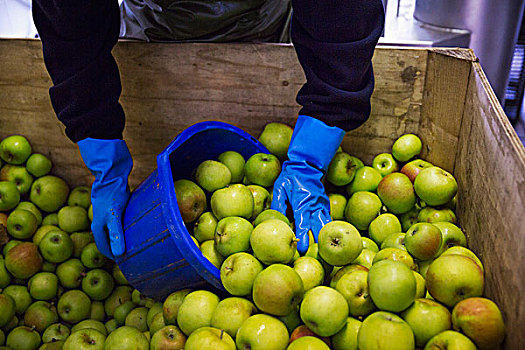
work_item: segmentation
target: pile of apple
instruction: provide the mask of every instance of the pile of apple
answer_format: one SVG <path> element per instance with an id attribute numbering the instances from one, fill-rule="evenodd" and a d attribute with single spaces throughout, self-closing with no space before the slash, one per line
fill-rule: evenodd
<path id="1" fill-rule="evenodd" d="M 303 257 L 296 251 L 297 239 L 294 233 L 293 214 L 288 217 L 270 208 L 273 184 L 280 172 L 293 130 L 284 124 L 272 123 L 267 125 L 259 139 L 272 154 L 256 154 L 247 159 L 233 150 L 201 163 L 190 178 L 175 181 L 175 189 L 182 218 L 202 254 L 219 269 L 223 287 L 232 296 L 222 299 L 211 291 L 178 291 L 169 296 L 167 301 L 176 315 L 169 321 L 180 329 L 179 342 L 186 341 L 186 349 L 353 349 L 370 350 L 393 349 L 496 349 L 504 340 L 504 323 L 499 309 L 491 300 L 483 298 L 484 280 L 483 265 L 476 255 L 466 247 L 466 235 L 457 225 L 455 212 L 457 183 L 450 173 L 421 159 L 415 159 L 421 152 L 423 142 L 414 134 L 403 135 L 393 144 L 392 152 L 377 155 L 370 166 L 340 149 L 331 162 L 325 177 L 332 221 L 323 227 L 315 244 L 311 236 L 309 249 Z"/>

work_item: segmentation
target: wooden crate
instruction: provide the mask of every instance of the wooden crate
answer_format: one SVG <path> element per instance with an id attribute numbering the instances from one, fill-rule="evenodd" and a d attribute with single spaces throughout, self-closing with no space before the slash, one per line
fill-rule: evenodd
<path id="1" fill-rule="evenodd" d="M 525 320 L 525 158 L 525 150 L 507 120 L 476 58 L 471 51 L 462 49 L 378 48 L 374 58 L 376 87 L 372 100 L 372 116 L 366 124 L 346 136 L 343 147 L 369 163 L 378 152 L 388 152 L 394 140 L 403 133 L 411 132 L 420 135 L 425 145 L 424 158 L 454 173 L 460 184 L 458 210 L 460 224 L 466 231 L 470 247 L 483 259 L 486 275 L 486 295 L 495 300 L 503 311 L 508 332 L 505 349 L 525 349 L 525 334 L 522 330 Z M 123 90 L 121 101 L 127 116 L 126 138 L 135 163 L 130 182 L 134 187 L 154 169 L 156 155 L 182 130 L 197 121 L 215 119 L 230 122 L 257 136 L 268 121 L 278 121 L 293 125 L 298 109 L 294 96 L 305 80 L 292 46 L 261 44 L 152 44 L 120 42 L 114 50 L 121 71 Z M 81 160 L 76 146 L 67 139 L 51 108 L 47 90 L 51 84 L 42 60 L 40 42 L 28 40 L 0 40 L 0 137 L 15 133 L 24 134 L 30 139 L 35 149 L 51 157 L 55 165 L 54 172 L 74 185 L 90 183 L 91 177 Z"/>

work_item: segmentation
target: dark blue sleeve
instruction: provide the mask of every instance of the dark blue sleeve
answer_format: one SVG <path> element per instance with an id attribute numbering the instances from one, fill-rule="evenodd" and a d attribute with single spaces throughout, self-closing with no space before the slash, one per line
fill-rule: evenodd
<path id="1" fill-rule="evenodd" d="M 374 86 L 374 80 L 371 60 L 375 47 L 384 27 L 384 12 L 381 0 L 292 0 L 293 14 L 292 19 L 291 38 L 308 81 L 298 92 L 297 101 L 302 107 L 300 113 L 316 118 L 331 126 L 337 126 L 347 131 L 359 127 L 368 119 L 370 112 L 370 99 Z"/>
<path id="2" fill-rule="evenodd" d="M 111 51 L 118 39 L 120 23 L 118 0 L 33 0 L 33 18 L 43 45 L 43 52 L 45 64 L 53 82 L 50 92 L 51 101 L 58 118 L 66 127 L 66 134 L 74 143 L 88 137 L 106 139 L 122 138 L 125 121 L 124 112 L 118 101 L 121 91 L 121 86 L 118 68 Z"/>

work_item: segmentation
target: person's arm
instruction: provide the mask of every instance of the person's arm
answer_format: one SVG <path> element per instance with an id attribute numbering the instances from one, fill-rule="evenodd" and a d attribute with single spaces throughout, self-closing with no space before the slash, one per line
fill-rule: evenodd
<path id="1" fill-rule="evenodd" d="M 348 1 L 326 0 L 292 0 L 293 12 L 291 34 L 293 43 L 307 79 L 297 96 L 298 103 L 302 105 L 288 150 L 288 159 L 283 165 L 282 171 L 274 186 L 272 208 L 285 214 L 287 206 L 291 204 L 295 219 L 296 235 L 299 240 L 297 247 L 301 253 L 305 253 L 309 246 L 309 230 L 316 240 L 322 227 L 330 221 L 330 203 L 321 181 L 346 132 L 363 124 L 368 118 L 370 111 L 370 99 L 374 84 L 371 59 L 384 24 L 384 13 L 381 0 L 352 0 Z"/>
<path id="2" fill-rule="evenodd" d="M 121 91 L 119 71 L 111 52 L 118 39 L 120 24 L 118 0 L 33 0 L 33 19 L 42 41 L 44 60 L 53 84 L 50 90 L 51 101 L 58 118 L 66 127 L 66 134 L 74 142 L 78 144 L 83 160 L 95 177 L 92 187 L 93 220 L 92 229 L 98 249 L 105 255 L 111 258 L 123 254 L 125 249 L 121 218 L 129 196 L 128 177 L 132 167 L 132 159 L 126 144 L 122 139 L 125 120 L 123 110 L 118 101 Z"/>

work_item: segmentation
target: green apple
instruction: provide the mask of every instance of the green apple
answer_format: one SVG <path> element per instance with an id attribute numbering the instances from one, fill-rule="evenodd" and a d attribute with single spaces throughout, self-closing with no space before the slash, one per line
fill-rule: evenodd
<path id="1" fill-rule="evenodd" d="M 29 327 L 23 326 L 19 326 L 11 331 L 8 335 L 6 341 L 7 349 L 35 350 L 39 347 L 41 342 L 41 338 L 38 332 Z"/>
<path id="2" fill-rule="evenodd" d="M 9 164 L 23 164 L 28 158 L 31 154 L 32 150 L 31 146 L 29 142 L 24 136 L 18 135 L 13 135 L 5 138 L 0 142 L 0 156 L 3 160 Z"/>
<path id="3" fill-rule="evenodd" d="M 415 344 L 414 335 L 409 325 L 402 319 L 398 316 L 390 312 L 378 311 L 368 316 L 363 322 L 358 334 L 358 342 L 360 350 L 411 350 L 415 349 Z"/>
<path id="4" fill-rule="evenodd" d="M 336 290 L 325 286 L 318 286 L 306 292 L 300 307 L 300 315 L 302 320 L 307 327 L 319 335 L 329 337 L 339 332 L 344 326 L 349 315 L 348 304 L 344 296 Z"/>
<path id="5" fill-rule="evenodd" d="M 373 265 L 374 265 L 380 261 L 384 260 L 388 260 L 397 261 L 401 262 L 414 271 L 418 269 L 418 265 L 415 262 L 411 255 L 405 250 L 400 249 L 396 248 L 386 248 L 381 250 L 374 256 Z"/>
<path id="6" fill-rule="evenodd" d="M 416 279 L 411 270 L 404 264 L 398 261 L 388 260 L 384 260 L 376 263 L 371 267 L 368 273 L 369 292 L 374 304 L 381 310 L 393 312 L 399 312 L 404 310 L 412 304 L 415 298 L 417 284 Z"/>
<path id="7" fill-rule="evenodd" d="M 75 232 L 70 235 L 70 237 L 73 243 L 73 252 L 72 256 L 76 258 L 80 258 L 83 250 L 87 245 L 93 242 L 94 242 L 94 237 L 92 233 L 88 231 L 84 232 Z"/>
<path id="8" fill-rule="evenodd" d="M 13 237 L 17 239 L 27 239 L 31 238 L 37 229 L 38 225 L 38 221 L 35 215 L 29 211 L 21 209 L 14 209 L 9 215 L 7 219 L 7 230 L 9 234 Z"/>
<path id="9" fill-rule="evenodd" d="M 193 291 L 190 289 L 184 289 L 182 290 L 176 291 L 170 294 L 164 301 L 162 311 L 165 323 L 168 325 L 176 325 L 178 313 L 180 306 L 187 295 Z"/>
<path id="10" fill-rule="evenodd" d="M 93 269 L 87 273 L 82 281 L 82 290 L 93 300 L 99 301 L 107 298 L 111 293 L 113 289 L 114 285 L 114 281 L 112 277 L 109 273 L 104 270 L 100 269 Z"/>
<path id="11" fill-rule="evenodd" d="M 150 335 L 154 335 L 155 333 L 165 327 L 166 325 L 164 321 L 163 315 L 161 313 L 157 313 L 153 318 L 150 324 L 150 325 L 146 327 L 149 329 Z"/>
<path id="12" fill-rule="evenodd" d="M 336 266 L 341 266 L 349 264 L 358 257 L 362 250 L 362 240 L 358 230 L 350 223 L 343 221 L 332 221 L 323 226 L 319 233 L 318 242 L 318 248 L 321 258 L 331 265 Z"/>
<path id="13" fill-rule="evenodd" d="M 58 221 L 60 229 L 64 231 L 69 233 L 89 230 L 90 226 L 90 222 L 87 214 L 87 210 L 80 206 L 65 206 L 59 210 L 58 215 Z"/>
<path id="14" fill-rule="evenodd" d="M 397 233 L 402 232 L 401 224 L 398 218 L 394 215 L 390 213 L 386 213 L 378 216 L 370 222 L 368 229 L 370 237 L 377 245 L 381 245 L 386 238 L 393 234 Z"/>
<path id="15" fill-rule="evenodd" d="M 423 261 L 419 261 L 418 264 L 418 269 L 420 274 L 426 279 L 426 275 L 429 268 L 434 259 L 430 259 L 430 260 Z"/>
<path id="16" fill-rule="evenodd" d="M 252 232 L 250 238 L 250 243 L 254 253 L 255 257 L 263 263 L 268 265 L 276 263 L 282 263 L 286 264 L 292 261 L 296 250 L 297 240 L 293 231 L 287 224 L 280 220 L 276 219 L 271 219 L 263 222 L 256 226 Z"/>
<path id="17" fill-rule="evenodd" d="M 39 244 L 39 249 L 43 257 L 48 261 L 55 263 L 60 263 L 70 258 L 73 252 L 73 243 L 69 235 L 65 232 L 61 230 L 52 230 L 47 233 L 42 239 Z"/>
<path id="18" fill-rule="evenodd" d="M 442 235 L 440 229 L 429 223 L 416 223 L 407 232 L 405 238 L 405 245 L 408 252 L 417 259 L 422 260 L 428 260 L 434 258 L 439 251 L 442 245 Z"/>
<path id="19" fill-rule="evenodd" d="M 452 313 L 452 322 L 454 330 L 460 331 L 470 338 L 480 350 L 499 349 L 505 337 L 505 327 L 501 312 L 496 304 L 487 298 L 473 297 L 461 301 L 454 306 Z"/>
<path id="20" fill-rule="evenodd" d="M 102 302 L 98 301 L 92 301 L 90 312 L 90 319 L 93 320 L 103 322 L 106 318 L 106 317 L 104 309 L 104 305 Z"/>
<path id="21" fill-rule="evenodd" d="M 227 257 L 220 269 L 221 280 L 224 287 L 230 294 L 237 296 L 244 296 L 251 295 L 254 281 L 256 277 L 263 269 L 262 264 L 253 256 L 247 253 L 237 253 Z"/>
<path id="22" fill-rule="evenodd" d="M 73 324 L 88 318 L 90 315 L 91 301 L 89 297 L 83 292 L 79 290 L 71 290 L 64 293 L 60 298 L 57 305 L 57 309 L 58 313 L 63 320 L 68 323 Z"/>
<path id="23" fill-rule="evenodd" d="M 465 256 L 471 259 L 478 265 L 482 272 L 484 272 L 484 268 L 480 259 L 476 256 L 474 252 L 473 252 L 467 248 L 460 246 L 455 246 L 445 250 L 441 255 L 441 256 L 452 255 L 460 255 Z"/>
<path id="24" fill-rule="evenodd" d="M 332 274 L 330 277 L 330 282 L 329 286 L 335 289 L 338 282 L 343 276 L 357 270 L 367 271 L 369 270 L 368 268 L 361 265 L 355 264 L 351 264 L 343 267 L 336 271 L 332 272 Z"/>
<path id="25" fill-rule="evenodd" d="M 348 201 L 345 210 L 345 219 L 359 230 L 367 230 L 370 224 L 380 213 L 382 207 L 382 203 L 378 196 L 371 192 L 361 191 L 353 194 Z"/>
<path id="26" fill-rule="evenodd" d="M 211 325 L 211 321 L 214 312 L 219 302 L 219 297 L 210 291 L 200 290 L 188 294 L 184 299 L 178 311 L 177 322 L 180 329 L 188 336 L 194 331 L 202 327 L 208 327 Z"/>
<path id="27" fill-rule="evenodd" d="M 293 133 L 293 129 L 289 126 L 285 124 L 281 123 L 268 123 L 264 128 L 260 136 L 259 135 L 259 140 L 270 152 L 276 156 L 283 162 L 286 158 L 288 149 L 291 139 Z"/>
<path id="28" fill-rule="evenodd" d="M 293 266 L 294 269 L 298 274 L 301 278 L 305 291 L 317 286 L 322 285 L 325 279 L 325 272 L 323 267 L 321 263 L 317 259 L 312 257 L 305 256 L 299 258 L 294 261 Z"/>
<path id="29" fill-rule="evenodd" d="M 32 297 L 37 300 L 51 300 L 57 296 L 58 286 L 58 279 L 56 275 L 52 273 L 48 272 L 40 272 L 31 277 L 28 283 L 29 292 Z"/>
<path id="30" fill-rule="evenodd" d="M 21 195 L 25 195 L 30 189 L 33 182 L 33 177 L 27 170 L 24 166 L 14 165 L 8 165 L 3 166 L 0 172 L 0 181 L 8 181 L 13 182 L 16 186 Z"/>
<path id="31" fill-rule="evenodd" d="M 66 326 L 60 323 L 56 323 L 51 325 L 46 328 L 42 335 L 42 342 L 45 343 L 60 341 L 64 340 L 68 338 L 71 332 L 69 328 Z"/>
<path id="32" fill-rule="evenodd" d="M 348 154 L 344 152 L 337 152 L 329 164 L 326 174 L 326 179 L 331 183 L 336 186 L 344 186 L 349 184 L 353 179 L 357 170 L 358 169 L 364 166 L 361 160 Z"/>
<path id="33" fill-rule="evenodd" d="M 394 143 L 392 147 L 392 154 L 398 161 L 402 162 L 406 162 L 416 156 L 420 154 L 422 148 L 422 144 L 421 140 L 417 135 L 411 134 L 405 134 L 398 138 Z"/>
<path id="34" fill-rule="evenodd" d="M 88 217 L 92 223 L 93 220 L 93 207 L 94 206 L 90 205 L 88 211 Z M 57 223 L 54 225 L 58 225 L 58 220 L 57 218 Z"/>
<path id="35" fill-rule="evenodd" d="M 363 247 L 363 249 L 367 249 L 372 251 L 376 253 L 379 251 L 379 248 L 377 244 L 371 239 L 367 237 L 362 237 Z"/>
<path id="36" fill-rule="evenodd" d="M 146 295 L 142 294 L 139 290 L 135 289 L 134 289 L 132 293 L 132 301 L 139 306 L 146 306 L 147 303 L 153 299 L 147 297 Z"/>
<path id="37" fill-rule="evenodd" d="M 258 226 L 258 225 L 264 221 L 273 219 L 277 219 L 282 221 L 286 223 L 286 224 L 290 226 L 290 222 L 288 218 L 286 216 L 279 212 L 275 210 L 271 209 L 267 209 L 263 211 L 257 216 L 253 222 L 254 227 Z"/>
<path id="38" fill-rule="evenodd" d="M 210 240 L 201 243 L 200 247 L 199 247 L 204 257 L 210 261 L 218 270 L 221 266 L 224 261 L 224 257 L 217 251 L 216 246 L 214 240 Z"/>
<path id="39" fill-rule="evenodd" d="M 438 167 L 431 167 L 424 169 L 419 173 L 414 182 L 414 188 L 418 197 L 431 206 L 438 206 L 443 205 L 450 201 L 456 194 L 457 190 L 457 183 L 454 177 L 448 172 Z"/>
<path id="40" fill-rule="evenodd" d="M 43 262 L 42 256 L 40 254 L 36 245 L 29 242 L 24 242 L 15 246 L 8 251 L 5 258 L 5 267 L 15 278 L 24 279 L 28 279 L 41 269 Z"/>
<path id="41" fill-rule="evenodd" d="M 450 248 L 455 246 L 459 246 L 466 247 L 467 243 L 465 235 L 461 229 L 457 226 L 451 223 L 447 222 L 437 222 L 432 224 L 437 227 L 441 231 L 442 237 L 442 244 L 439 251 L 437 255 L 441 255 L 444 251 Z"/>
<path id="42" fill-rule="evenodd" d="M 296 308 L 296 309 L 289 314 L 285 316 L 278 317 L 278 319 L 284 323 L 289 333 L 292 333 L 298 326 L 302 324 L 299 313 L 299 307 Z"/>
<path id="43" fill-rule="evenodd" d="M 412 271 L 416 279 L 416 299 L 420 298 L 424 298 L 426 294 L 426 289 L 425 284 L 426 282 L 424 277 L 419 273 L 415 271 Z"/>
<path id="44" fill-rule="evenodd" d="M 65 181 L 58 177 L 50 175 L 46 175 L 35 180 L 31 187 L 30 196 L 30 200 L 42 210 L 46 212 L 52 212 L 56 211 L 66 203 L 69 193 L 69 187 Z"/>
<path id="45" fill-rule="evenodd" d="M 279 350 L 286 349 L 289 339 L 289 334 L 287 329 L 283 322 L 274 317 L 263 314 L 259 314 L 249 317 L 241 326 L 236 335 L 236 341 L 237 349 L 264 350 Z"/>
<path id="46" fill-rule="evenodd" d="M 252 193 L 254 200 L 254 209 L 250 220 L 255 220 L 259 214 L 265 210 L 269 209 L 271 204 L 271 197 L 269 192 L 263 187 L 256 185 L 248 185 L 247 187 Z"/>
<path id="47" fill-rule="evenodd" d="M 8 211 L 16 207 L 20 200 L 20 193 L 14 183 L 9 181 L 0 181 L 0 211 Z"/>
<path id="48" fill-rule="evenodd" d="M 66 339 L 64 343 L 63 350 L 86 350 L 90 349 L 97 350 L 101 350 L 105 349 L 104 343 L 105 345 L 106 336 L 99 331 L 95 329 L 88 328 L 79 330 L 73 333 Z"/>
<path id="49" fill-rule="evenodd" d="M 201 163 L 200 163 L 195 172 L 195 177 L 197 184 L 205 190 L 209 192 L 213 192 L 219 189 L 226 187 L 231 181 L 231 173 L 228 167 L 222 163 L 217 161 L 211 160 L 207 160 Z"/>
<path id="50" fill-rule="evenodd" d="M 115 319 L 110 319 L 105 323 L 105 327 L 107 331 L 108 334 L 110 334 L 116 330 L 119 327 Z"/>
<path id="51" fill-rule="evenodd" d="M 399 218 L 403 232 L 405 232 L 414 224 L 418 222 L 419 222 L 418 217 L 420 209 L 416 206 L 406 213 L 399 215 Z"/>
<path id="52" fill-rule="evenodd" d="M 179 211 L 184 222 L 189 223 L 195 221 L 203 212 L 207 208 L 206 196 L 203 190 L 195 183 L 189 180 L 183 179 L 174 182 L 174 187 Z"/>
<path id="53" fill-rule="evenodd" d="M 245 160 L 243 156 L 239 153 L 234 151 L 228 151 L 221 153 L 218 157 L 218 161 L 227 166 L 230 172 L 231 176 L 231 183 L 240 183 L 244 176 L 244 172 Z"/>
<path id="54" fill-rule="evenodd" d="M 396 161 L 391 154 L 387 153 L 381 153 L 376 156 L 373 160 L 372 167 L 377 170 L 383 177 L 399 170 L 399 167 Z"/>
<path id="55" fill-rule="evenodd" d="M 330 215 L 333 221 L 334 220 L 343 220 L 344 218 L 344 210 L 346 206 L 347 201 L 346 197 L 340 194 L 334 193 L 329 193 L 328 196 L 330 203 Z"/>
<path id="56" fill-rule="evenodd" d="M 210 212 L 203 212 L 198 219 L 194 224 L 193 235 L 198 241 L 200 243 L 205 241 L 214 239 L 214 235 L 217 225 L 218 221 L 216 217 Z"/>
<path id="57" fill-rule="evenodd" d="M 104 344 L 104 350 L 120 350 L 124 349 L 143 350 L 149 350 L 149 342 L 145 335 L 137 329 L 133 327 L 123 326 L 118 328 L 109 334 Z"/>
<path id="58" fill-rule="evenodd" d="M 12 278 L 11 274 L 6 270 L 4 258 L 0 256 L 0 289 L 2 289 L 11 284 Z"/>
<path id="59" fill-rule="evenodd" d="M 291 342 L 287 350 L 330 350 L 330 347 L 322 340 L 316 337 L 312 336 L 303 336 Z"/>
<path id="60" fill-rule="evenodd" d="M 24 322 L 23 319 L 20 319 L 20 321 L 16 315 L 15 316 L 11 318 L 11 319 L 2 329 L 5 333 L 6 334 L 16 327 L 23 323 Z"/>
<path id="61" fill-rule="evenodd" d="M 446 331 L 442 332 L 430 339 L 425 346 L 424 350 L 444 350 L 442 349 L 451 350 L 475 350 L 477 349 L 473 342 L 469 338 L 462 334 L 451 330 Z"/>
<path id="62" fill-rule="evenodd" d="M 427 289 L 434 299 L 444 304 L 450 308 L 462 300 L 472 297 L 477 297 L 483 295 L 484 283 L 483 270 L 471 259 L 467 257 L 459 255 L 447 255 L 441 256 L 433 261 L 428 270 L 426 276 L 426 285 Z"/>
<path id="63" fill-rule="evenodd" d="M 352 264 L 356 264 L 369 268 L 373 265 L 373 260 L 376 254 L 375 252 L 368 249 L 363 249 L 357 258 L 353 261 L 352 260 Z"/>
<path id="64" fill-rule="evenodd" d="M 218 222 L 214 237 L 215 247 L 220 254 L 224 257 L 227 257 L 232 254 L 240 252 L 245 252 L 250 250 L 250 237 L 253 230 L 253 227 L 251 223 L 245 219 L 240 217 L 227 217 L 222 219 Z"/>
<path id="65" fill-rule="evenodd" d="M 125 326 L 136 327 L 139 331 L 144 332 L 148 330 L 147 321 L 147 317 L 148 309 L 145 307 L 138 307 L 131 310 L 127 315 L 125 319 Z"/>
<path id="66" fill-rule="evenodd" d="M 19 209 L 26 210 L 32 213 L 37 219 L 38 226 L 42 225 L 42 219 L 43 219 L 41 211 L 31 202 L 27 201 L 23 201 L 19 203 L 15 209 Z"/>
<path id="67" fill-rule="evenodd" d="M 332 347 L 335 350 L 358 350 L 358 333 L 361 326 L 362 322 L 352 317 L 348 317 L 345 326 L 337 333 L 331 337 Z"/>
<path id="68" fill-rule="evenodd" d="M 419 212 L 418 217 L 418 221 L 421 222 L 434 223 L 441 222 L 445 222 L 456 223 L 456 216 L 452 210 L 448 208 L 439 209 L 431 207 L 425 207 Z"/>
<path id="69" fill-rule="evenodd" d="M 23 315 L 24 313 L 31 304 L 33 300 L 26 286 L 18 285 L 9 285 L 3 290 L 3 294 L 11 296 L 15 302 L 16 308 L 16 314 Z"/>
<path id="70" fill-rule="evenodd" d="M 15 300 L 10 296 L 6 294 L 0 294 L 0 310 L 3 310 L 0 314 L 0 327 L 2 327 L 6 325 L 14 316 L 16 311 L 16 307 Z"/>
<path id="71" fill-rule="evenodd" d="M 409 178 L 404 174 L 396 172 L 386 175 L 379 184 L 377 190 L 378 195 L 382 202 L 385 204 L 389 211 L 395 214 L 403 214 L 411 210 L 415 206 L 416 198 L 412 184 Z"/>
<path id="72" fill-rule="evenodd" d="M 186 342 L 186 336 L 181 332 L 179 328 L 173 325 L 168 325 L 153 334 L 151 338 L 150 346 L 150 350 L 155 350 L 184 349 Z"/>
<path id="73" fill-rule="evenodd" d="M 225 217 L 234 216 L 242 217 L 246 219 L 250 219 L 253 213 L 254 205 L 254 200 L 251 191 L 245 186 L 241 184 L 237 184 L 235 185 L 230 185 L 227 187 L 216 191 L 212 194 L 211 201 L 211 205 L 212 211 L 216 218 L 220 220 Z"/>
<path id="74" fill-rule="evenodd" d="M 422 349 L 429 340 L 436 335 L 444 331 L 451 329 L 451 315 L 448 309 L 442 305 L 434 301 L 426 299 L 416 299 L 412 305 L 401 314 L 402 317 L 411 327 L 415 337 L 416 346 Z"/>
<path id="75" fill-rule="evenodd" d="M 112 275 L 117 285 L 127 285 L 129 284 L 124 275 L 117 264 L 113 264 Z"/>
<path id="76" fill-rule="evenodd" d="M 44 217 L 42 221 L 42 225 L 53 225 L 57 227 L 58 227 L 58 214 L 56 213 L 50 213 Z M 90 219 L 91 221 L 93 220 L 91 219 Z"/>
<path id="77" fill-rule="evenodd" d="M 42 154 L 36 153 L 30 155 L 26 163 L 26 168 L 33 176 L 37 177 L 41 177 L 47 175 L 50 171 L 52 167 L 52 163 L 49 158 Z"/>
<path id="78" fill-rule="evenodd" d="M 298 273 L 292 268 L 288 266 L 280 264 L 273 264 L 265 269 L 257 275 L 254 281 L 252 294 L 253 300 L 258 309 L 265 313 L 277 316 L 285 316 L 291 313 L 299 304 L 303 298 L 304 292 L 304 288 L 302 280 Z M 279 290 L 279 294 L 274 292 Z"/>
<path id="79" fill-rule="evenodd" d="M 57 341 L 55 342 L 47 343 L 43 344 L 40 348 L 37 349 L 41 350 L 62 350 L 64 345 L 65 341 Z"/>
<path id="80" fill-rule="evenodd" d="M 381 245 L 381 249 L 392 248 L 397 248 L 402 250 L 406 250 L 405 242 L 406 234 L 402 232 L 398 232 L 400 233 L 395 233 L 391 234 L 383 241 Z"/>
<path id="81" fill-rule="evenodd" d="M 115 309 L 113 316 L 118 326 L 120 326 L 124 325 L 127 317 L 130 312 L 137 307 L 137 305 L 131 301 L 126 301 L 126 302 L 122 304 L 117 306 Z M 146 322 L 147 324 L 147 320 L 146 318 Z"/>
<path id="82" fill-rule="evenodd" d="M 262 153 L 258 153 L 251 156 L 246 162 L 244 169 L 246 178 L 250 183 L 266 187 L 271 187 L 281 172 L 281 165 L 279 159 L 275 156 L 271 154 Z"/>
<path id="83" fill-rule="evenodd" d="M 48 327 L 52 324 L 58 322 L 58 317 L 57 310 L 54 305 L 45 301 L 36 301 L 28 307 L 25 313 L 23 318 L 24 324 L 29 327 L 34 327 L 40 334 Z"/>
<path id="84" fill-rule="evenodd" d="M 95 242 L 86 245 L 82 251 L 80 258 L 85 267 L 90 268 L 98 268 L 102 267 L 106 263 L 107 259 L 98 249 Z"/>
<path id="85" fill-rule="evenodd" d="M 368 271 L 356 270 L 352 272 L 344 274 L 339 280 L 336 285 L 336 290 L 340 292 L 346 300 L 348 305 L 350 315 L 356 317 L 361 316 L 365 316 L 376 310 L 376 308 L 370 296 L 368 284 Z"/>
<path id="86" fill-rule="evenodd" d="M 87 186 L 77 186 L 70 192 L 67 203 L 68 206 L 79 206 L 83 208 L 87 211 L 91 204 L 91 188 Z"/>
<path id="87" fill-rule="evenodd" d="M 350 196 L 356 192 L 363 191 L 367 191 L 372 192 L 376 191 L 378 185 L 382 178 L 380 172 L 373 168 L 368 166 L 364 166 L 364 167 L 357 169 L 353 180 L 346 188 L 347 192 Z"/>
<path id="88" fill-rule="evenodd" d="M 257 310 L 253 303 L 246 299 L 237 297 L 232 297 L 221 300 L 219 303 L 213 314 L 211 321 L 211 326 L 223 330 L 228 333 L 231 337 L 235 338 L 238 330 L 244 322 L 246 320 L 252 315 L 257 313 Z"/>
<path id="89" fill-rule="evenodd" d="M 85 275 L 86 268 L 79 259 L 70 259 L 57 266 L 56 273 L 61 285 L 69 289 L 79 288 L 82 284 L 82 280 Z"/>

